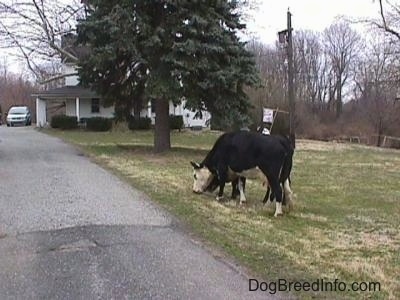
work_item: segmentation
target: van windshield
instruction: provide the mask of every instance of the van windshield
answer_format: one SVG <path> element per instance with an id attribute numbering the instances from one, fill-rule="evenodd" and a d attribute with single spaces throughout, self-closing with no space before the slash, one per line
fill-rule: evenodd
<path id="1" fill-rule="evenodd" d="M 25 114 L 27 113 L 27 109 L 23 107 L 13 107 L 9 110 L 9 114 Z"/>

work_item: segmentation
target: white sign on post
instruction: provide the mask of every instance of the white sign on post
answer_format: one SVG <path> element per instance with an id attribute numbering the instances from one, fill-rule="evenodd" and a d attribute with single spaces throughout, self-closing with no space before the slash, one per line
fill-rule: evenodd
<path id="1" fill-rule="evenodd" d="M 273 113 L 274 112 L 273 109 L 263 108 L 263 122 L 266 123 L 273 123 L 274 116 Z"/>

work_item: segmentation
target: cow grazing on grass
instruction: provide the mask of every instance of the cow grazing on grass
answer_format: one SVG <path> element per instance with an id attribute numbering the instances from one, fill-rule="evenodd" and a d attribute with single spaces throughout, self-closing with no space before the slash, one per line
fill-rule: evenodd
<path id="1" fill-rule="evenodd" d="M 292 193 L 290 189 L 289 178 L 292 166 L 293 149 L 288 138 L 279 136 L 264 136 L 257 133 L 244 131 L 226 133 L 219 137 L 211 150 L 200 164 L 192 162 L 191 163 L 194 168 L 194 177 L 193 192 L 198 193 L 204 192 L 210 185 L 215 177 L 217 178 L 219 186 L 217 200 L 222 200 L 225 183 L 233 180 L 237 177 L 254 178 L 261 177 L 264 182 L 267 181 L 276 199 L 276 205 L 275 216 L 282 214 L 282 184 L 284 192 L 284 196 L 290 203 Z M 243 189 L 243 184 L 242 180 L 238 180 L 238 184 L 240 195 L 240 201 L 242 204 L 246 200 Z"/>

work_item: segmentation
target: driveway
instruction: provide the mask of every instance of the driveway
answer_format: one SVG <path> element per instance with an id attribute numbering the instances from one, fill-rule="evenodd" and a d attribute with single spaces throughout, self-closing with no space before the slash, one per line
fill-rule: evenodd
<path id="1" fill-rule="evenodd" d="M 185 234 L 171 216 L 151 202 L 146 196 L 108 172 L 91 162 L 77 150 L 57 139 L 38 132 L 31 127 L 8 128 L 0 125 L 0 299 L 266 299 L 272 296 L 267 292 L 249 292 L 249 278 L 241 268 L 216 255 Z"/>

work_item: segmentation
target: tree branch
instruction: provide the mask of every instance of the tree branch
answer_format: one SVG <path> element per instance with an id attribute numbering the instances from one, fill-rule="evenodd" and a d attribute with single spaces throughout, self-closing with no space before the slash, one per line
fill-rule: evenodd
<path id="1" fill-rule="evenodd" d="M 399 39 L 400 41 L 400 33 L 395 30 L 389 27 L 387 24 L 386 18 L 384 12 L 382 0 L 379 0 L 380 9 L 380 13 L 383 24 L 383 27 L 381 24 L 381 28 L 382 28 L 387 32 L 393 35 Z"/>
<path id="2" fill-rule="evenodd" d="M 78 72 L 72 72 L 74 73 L 60 74 L 56 75 L 46 79 L 47 80 L 39 81 L 40 84 L 45 84 L 58 80 L 68 77 L 73 76 L 77 76 L 78 74 Z"/>

